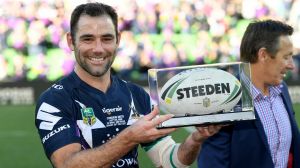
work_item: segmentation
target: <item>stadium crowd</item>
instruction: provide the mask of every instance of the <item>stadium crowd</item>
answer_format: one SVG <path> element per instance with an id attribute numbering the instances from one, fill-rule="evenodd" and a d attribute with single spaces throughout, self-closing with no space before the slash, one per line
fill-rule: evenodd
<path id="1" fill-rule="evenodd" d="M 295 30 L 293 38 L 295 49 L 295 54 L 300 53 L 300 0 L 272 0 L 272 4 L 267 0 L 147 0 L 143 1 L 133 0 L 116 1 L 111 0 L 107 2 L 116 7 L 120 20 L 119 29 L 123 32 L 118 53 L 113 68 L 121 77 L 131 80 L 147 81 L 147 69 L 155 68 L 223 62 L 239 61 L 239 47 L 242 35 L 248 23 L 253 19 L 261 19 L 274 18 L 285 21 L 293 26 Z M 75 61 L 72 52 L 68 49 L 65 38 L 65 34 L 69 29 L 69 13 L 76 4 L 70 0 L 65 1 L 61 0 L 0 0 L 0 81 L 29 80 L 42 79 L 53 81 L 71 72 Z M 299 81 L 300 68 L 300 56 L 295 56 L 296 69 L 286 77 L 292 80 Z M 78 3 L 87 1 L 75 1 Z"/>

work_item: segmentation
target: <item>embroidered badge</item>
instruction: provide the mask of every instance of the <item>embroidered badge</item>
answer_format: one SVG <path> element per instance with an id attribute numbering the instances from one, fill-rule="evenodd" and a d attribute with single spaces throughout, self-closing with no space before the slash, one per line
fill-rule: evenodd
<path id="1" fill-rule="evenodd" d="M 83 123 L 91 126 L 96 123 L 96 118 L 94 113 L 93 108 L 82 108 L 81 111 L 83 122 Z"/>

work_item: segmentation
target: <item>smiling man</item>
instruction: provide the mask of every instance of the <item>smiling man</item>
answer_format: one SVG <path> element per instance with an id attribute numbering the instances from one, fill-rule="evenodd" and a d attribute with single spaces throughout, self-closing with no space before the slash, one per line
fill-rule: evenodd
<path id="1" fill-rule="evenodd" d="M 300 137 L 291 100 L 288 91 L 287 86 L 283 81 L 285 74 L 294 68 L 293 57 L 293 45 L 290 38 L 294 29 L 290 26 L 281 22 L 272 20 L 266 20 L 264 21 L 257 21 L 250 24 L 246 30 L 241 43 L 240 52 L 241 60 L 250 63 L 251 67 L 252 84 L 251 88 L 256 117 L 256 121 L 247 121 L 234 124 L 228 127 L 224 127 L 218 134 L 209 138 L 204 144 L 198 159 L 198 167 L 213 168 L 300 168 Z"/>
<path id="2" fill-rule="evenodd" d="M 222 127 L 211 125 L 206 128 L 198 127 L 182 144 L 176 144 L 168 134 L 176 130 L 175 128 L 157 129 L 159 124 L 173 116 L 171 115 L 158 116 L 157 108 L 152 109 L 149 95 L 140 87 L 132 83 L 124 81 L 111 74 L 111 66 L 114 60 L 121 36 L 118 30 L 117 14 L 112 7 L 99 3 L 88 3 L 77 6 L 71 15 L 71 31 L 67 35 L 68 46 L 74 51 L 76 62 L 74 72 L 59 81 L 41 95 L 36 108 L 36 125 L 46 154 L 54 167 L 72 168 L 76 167 L 85 168 L 104 168 L 111 167 L 134 168 L 139 167 L 137 156 L 137 148 L 140 143 L 157 167 L 186 167 L 194 162 L 204 140 L 218 131 Z"/>

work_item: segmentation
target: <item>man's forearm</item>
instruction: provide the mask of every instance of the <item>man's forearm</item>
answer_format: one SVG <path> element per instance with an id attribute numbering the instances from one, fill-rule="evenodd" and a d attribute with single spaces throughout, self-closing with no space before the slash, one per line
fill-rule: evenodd
<path id="1" fill-rule="evenodd" d="M 223 126 L 224 125 L 209 125 L 205 127 L 196 127 L 197 131 L 193 132 L 185 141 L 185 142 L 181 144 L 178 150 L 178 158 L 181 163 L 185 165 L 189 165 L 192 164 L 198 155 L 198 154 L 201 149 L 203 142 L 209 137 L 217 133 Z"/>
<path id="2" fill-rule="evenodd" d="M 203 138 L 203 141 L 195 141 L 194 137 L 193 139 L 194 133 L 192 133 L 185 141 L 185 142 L 180 145 L 178 151 L 178 158 L 181 163 L 185 165 L 189 165 L 193 163 L 198 155 L 199 152 L 201 147 L 204 140 Z"/>
<path id="3" fill-rule="evenodd" d="M 110 167 L 119 160 L 122 156 L 126 155 L 129 151 L 133 149 L 137 144 L 132 142 L 127 139 L 129 139 L 125 132 L 121 132 L 120 134 L 111 140 L 104 144 L 98 147 L 92 149 L 84 150 L 78 152 L 73 154 L 67 159 L 65 161 L 63 165 L 64 166 L 56 165 L 57 167 L 72 168 L 87 167 L 91 168 L 106 167 Z"/>

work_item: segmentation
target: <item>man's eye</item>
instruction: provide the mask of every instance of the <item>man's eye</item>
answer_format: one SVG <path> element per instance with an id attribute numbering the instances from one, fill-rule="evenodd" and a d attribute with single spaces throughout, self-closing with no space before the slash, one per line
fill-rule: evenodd
<path id="1" fill-rule="evenodd" d="M 292 55 L 289 55 L 282 57 L 286 60 L 292 60 L 293 58 L 293 56 Z"/>
<path id="2" fill-rule="evenodd" d="M 112 38 L 104 38 L 103 41 L 108 42 L 112 41 L 114 39 Z"/>
<path id="3" fill-rule="evenodd" d="M 92 38 L 84 38 L 83 41 L 92 41 Z"/>

